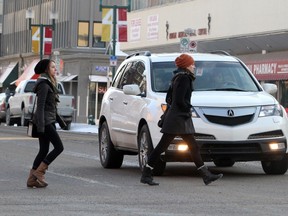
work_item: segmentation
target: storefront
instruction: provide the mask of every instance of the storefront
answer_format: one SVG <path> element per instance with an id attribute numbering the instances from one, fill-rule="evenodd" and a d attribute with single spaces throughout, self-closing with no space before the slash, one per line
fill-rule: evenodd
<path id="1" fill-rule="evenodd" d="M 88 107 L 88 117 L 92 118 L 94 121 L 98 119 L 99 119 L 99 117 L 101 106 L 102 101 L 104 94 L 107 90 L 109 87 L 112 80 L 111 81 L 111 77 L 108 78 L 107 76 L 95 75 L 90 75 L 89 78 L 90 81 L 89 86 L 89 96 L 88 103 L 89 103 L 87 107 Z"/>
<path id="2" fill-rule="evenodd" d="M 255 76 L 260 82 L 264 82 L 273 83 L 277 85 L 278 89 L 277 94 L 273 96 L 286 108 L 288 108 L 288 60 L 260 60 L 262 61 L 257 61 L 251 62 L 247 61 L 245 62 L 246 64 Z"/>

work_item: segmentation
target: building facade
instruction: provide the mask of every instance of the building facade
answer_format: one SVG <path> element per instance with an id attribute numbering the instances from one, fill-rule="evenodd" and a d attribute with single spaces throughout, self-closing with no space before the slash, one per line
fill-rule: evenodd
<path id="1" fill-rule="evenodd" d="M 74 121 L 81 122 L 87 122 L 90 115 L 96 121 L 99 111 L 102 97 L 111 79 L 110 70 L 111 72 L 109 57 L 107 53 L 107 48 L 109 44 L 101 41 L 102 27 L 102 14 L 99 0 L 3 0 L 3 25 L 1 39 L 0 74 L 0 88 L 2 93 L 8 88 L 15 88 L 14 82 L 18 77 L 23 76 L 30 79 L 33 75 L 33 69 L 40 58 L 50 58 L 55 60 L 58 71 L 58 80 L 63 82 L 66 92 L 75 97 L 75 117 Z M 37 30 L 41 32 L 41 25 L 44 32 L 42 39 L 45 45 L 43 49 L 44 53 L 42 57 L 36 52 L 32 52 L 35 47 L 33 43 L 41 40 L 38 32 L 33 32 L 33 25 L 37 25 Z M 103 6 L 115 5 L 126 5 L 127 1 L 115 0 L 107 0 L 102 3 Z M 52 44 L 45 28 L 54 26 L 52 33 Z M 46 44 L 49 48 L 49 41 L 52 48 L 51 54 L 45 54 Z M 34 15 L 30 23 L 28 17 L 32 14 Z M 117 61 L 120 62 L 123 57 L 119 56 Z M 55 26 L 51 18 L 54 18 Z"/>
<path id="2" fill-rule="evenodd" d="M 288 25 L 286 11 L 288 7 L 288 1 L 284 0 L 278 0 L 274 1 L 270 0 L 233 0 L 174 0 L 166 1 L 160 0 L 150 1 L 132 0 L 132 11 L 128 15 L 128 43 L 121 44 L 121 48 L 127 53 L 137 51 L 150 51 L 155 53 L 164 52 L 209 52 L 217 50 L 224 50 L 230 54 L 238 57 L 247 64 L 260 82 L 266 82 L 275 83 L 278 87 L 278 91 L 276 97 L 284 107 L 288 107 Z"/>
<path id="3" fill-rule="evenodd" d="M 52 54 L 42 56 L 55 59 L 59 73 L 58 80 L 63 82 L 66 92 L 75 96 L 75 122 L 87 122 L 90 115 L 96 120 L 99 114 L 101 100 L 104 93 L 109 86 L 111 69 L 107 49 L 110 45 L 101 41 L 102 29 L 102 13 L 100 9 L 100 1 L 104 5 L 127 5 L 131 2 L 131 12 L 127 14 L 128 32 L 128 42 L 121 42 L 121 49 L 126 53 L 148 50 L 155 53 L 164 52 L 209 52 L 217 50 L 223 50 L 243 60 L 261 82 L 272 82 L 278 86 L 278 91 L 275 96 L 284 107 L 288 107 L 288 23 L 286 17 L 286 8 L 288 8 L 288 1 L 284 0 L 240 0 L 236 1 L 226 0 L 130 0 L 15 0 L 3 0 L 3 7 L 0 62 L 0 89 L 2 93 L 18 77 L 33 73 L 33 67 L 39 59 L 39 54 L 32 52 L 32 38 L 33 34 L 26 16 L 27 9 L 34 11 L 34 16 L 30 24 L 52 25 L 53 23 L 49 16 L 50 12 L 57 12 L 58 14 L 53 32 Z M 124 57 L 119 54 L 117 64 L 118 66 Z"/>

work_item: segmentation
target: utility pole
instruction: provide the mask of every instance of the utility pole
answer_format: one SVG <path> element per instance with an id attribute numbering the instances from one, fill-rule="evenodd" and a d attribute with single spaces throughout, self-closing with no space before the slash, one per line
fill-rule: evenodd
<path id="1" fill-rule="evenodd" d="M 113 24 L 112 41 L 112 56 L 109 58 L 116 59 L 116 36 L 117 18 L 117 9 L 127 9 L 128 12 L 130 12 L 131 8 L 131 0 L 128 0 L 128 5 L 126 6 L 120 6 L 114 5 L 112 6 L 108 5 L 104 5 L 102 4 L 102 0 L 100 0 L 100 11 L 102 11 L 102 8 L 109 8 L 113 9 L 113 19 L 112 24 Z M 112 66 L 112 79 L 114 78 L 115 74 L 115 67 L 117 66 Z"/>

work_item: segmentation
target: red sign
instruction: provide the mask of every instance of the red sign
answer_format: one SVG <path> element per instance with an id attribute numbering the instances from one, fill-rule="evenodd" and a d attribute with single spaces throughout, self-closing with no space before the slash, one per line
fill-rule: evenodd
<path id="1" fill-rule="evenodd" d="M 53 31 L 51 27 L 45 27 L 44 30 L 43 44 L 44 46 L 44 55 L 50 55 L 52 51 L 52 31 Z"/>
<path id="2" fill-rule="evenodd" d="M 258 80 L 287 80 L 288 78 L 288 60 L 283 61 L 279 61 L 275 60 L 276 61 L 271 61 L 251 62 L 247 62 L 245 63 Z"/>
<path id="3" fill-rule="evenodd" d="M 117 20 L 118 28 L 118 41 L 121 42 L 127 42 L 127 10 L 125 9 L 118 9 L 118 22 Z"/>

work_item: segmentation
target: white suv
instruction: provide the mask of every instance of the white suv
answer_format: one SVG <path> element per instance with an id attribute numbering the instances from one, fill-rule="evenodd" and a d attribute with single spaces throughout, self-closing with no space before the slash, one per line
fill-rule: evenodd
<path id="1" fill-rule="evenodd" d="M 246 66 L 237 58 L 222 54 L 196 54 L 191 54 L 195 60 L 196 68 L 196 79 L 194 83 L 194 89 L 191 100 L 194 109 L 192 118 L 196 131 L 195 135 L 196 139 L 201 146 L 201 154 L 204 161 L 213 161 L 216 166 L 231 167 L 238 161 L 261 161 L 263 169 L 266 174 L 283 174 L 287 171 L 288 163 L 287 143 L 288 129 L 287 115 L 284 109 L 272 95 L 278 90 L 275 84 L 260 84 Z M 152 54 L 148 52 L 132 54 L 124 60 L 116 72 L 112 85 L 105 94 L 102 103 L 99 121 L 99 148 L 101 163 L 104 168 L 120 168 L 122 164 L 124 155 L 138 155 L 141 170 L 147 161 L 147 155 L 157 144 L 161 136 L 160 130 L 157 123 L 162 113 L 161 104 L 165 103 L 166 92 L 175 69 L 174 59 L 181 53 L 165 54 Z M 181 138 L 176 138 L 170 145 L 166 152 L 161 155 L 161 159 L 154 170 L 154 175 L 160 175 L 165 171 L 166 162 L 180 162 L 192 161 L 186 145 Z"/>

